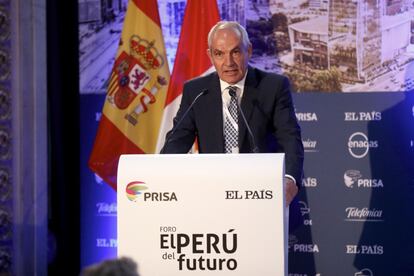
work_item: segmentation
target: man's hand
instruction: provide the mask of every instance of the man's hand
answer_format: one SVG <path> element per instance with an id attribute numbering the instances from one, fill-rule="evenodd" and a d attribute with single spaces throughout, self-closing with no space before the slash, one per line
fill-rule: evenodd
<path id="1" fill-rule="evenodd" d="M 298 192 L 298 188 L 294 181 L 291 179 L 287 177 L 285 177 L 285 181 L 286 183 L 285 187 L 286 197 L 286 206 L 288 207 L 291 202 L 294 198 Z"/>

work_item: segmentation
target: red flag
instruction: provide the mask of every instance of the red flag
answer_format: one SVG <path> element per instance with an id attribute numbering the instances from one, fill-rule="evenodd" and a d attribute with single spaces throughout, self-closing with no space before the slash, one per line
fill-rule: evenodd
<path id="1" fill-rule="evenodd" d="M 207 54 L 207 37 L 210 30 L 220 19 L 219 13 L 216 0 L 188 0 L 185 12 L 177 51 L 170 83 L 168 89 L 162 123 L 158 139 L 157 148 L 158 152 L 162 148 L 166 133 L 172 128 L 172 120 L 176 113 L 180 104 L 183 87 L 184 82 L 191 79 L 204 74 L 213 70 L 210 60 Z"/>
<path id="2" fill-rule="evenodd" d="M 117 167 L 120 154 L 154 153 L 156 149 L 156 144 L 163 112 L 167 88 L 170 79 L 164 43 L 156 0 L 130 0 L 125 18 L 120 44 L 113 69 L 110 78 L 107 93 L 100 123 L 89 163 L 90 168 L 116 190 Z"/>

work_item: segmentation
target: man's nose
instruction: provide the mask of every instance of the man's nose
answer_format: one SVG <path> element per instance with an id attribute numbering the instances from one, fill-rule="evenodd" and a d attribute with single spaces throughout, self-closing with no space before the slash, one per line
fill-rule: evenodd
<path id="1" fill-rule="evenodd" d="M 234 59 L 230 53 L 228 54 L 226 54 L 225 57 L 224 63 L 226 66 L 230 66 L 234 65 Z"/>

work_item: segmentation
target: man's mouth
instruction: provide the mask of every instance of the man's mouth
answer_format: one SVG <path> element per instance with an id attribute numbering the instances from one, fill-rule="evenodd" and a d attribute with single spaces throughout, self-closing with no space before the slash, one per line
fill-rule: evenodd
<path id="1" fill-rule="evenodd" d="M 224 70 L 223 72 L 226 74 L 232 74 L 230 75 L 235 74 L 238 72 L 237 69 L 233 69 L 229 70 Z"/>

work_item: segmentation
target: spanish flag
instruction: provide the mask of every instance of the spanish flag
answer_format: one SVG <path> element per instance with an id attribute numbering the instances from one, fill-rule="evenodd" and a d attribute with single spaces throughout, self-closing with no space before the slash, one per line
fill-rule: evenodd
<path id="1" fill-rule="evenodd" d="M 178 46 L 172 75 L 168 90 L 163 117 L 163 121 L 158 139 L 157 150 L 161 149 L 164 143 L 166 133 L 172 128 L 172 122 L 174 117 L 178 110 L 181 99 L 184 82 L 193 78 L 212 72 L 214 69 L 207 54 L 208 45 L 207 40 L 208 34 L 210 30 L 220 19 L 219 13 L 216 0 L 188 0 L 186 7 Z"/>
<path id="2" fill-rule="evenodd" d="M 156 0 L 129 0 L 120 42 L 113 69 L 110 78 L 102 114 L 92 152 L 89 161 L 89 167 L 107 183 L 116 189 L 117 169 L 120 154 L 132 154 L 155 153 L 156 145 L 168 86 L 170 78 L 157 4 Z"/>

